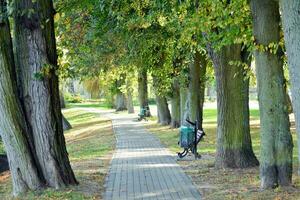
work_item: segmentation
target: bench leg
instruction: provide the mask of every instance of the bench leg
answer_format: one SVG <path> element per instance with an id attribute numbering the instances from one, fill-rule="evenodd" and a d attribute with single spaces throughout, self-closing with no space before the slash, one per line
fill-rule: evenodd
<path id="1" fill-rule="evenodd" d="M 178 156 L 180 158 L 182 158 L 186 156 L 188 152 L 188 149 L 184 149 L 184 150 L 181 154 L 179 151 Z"/>

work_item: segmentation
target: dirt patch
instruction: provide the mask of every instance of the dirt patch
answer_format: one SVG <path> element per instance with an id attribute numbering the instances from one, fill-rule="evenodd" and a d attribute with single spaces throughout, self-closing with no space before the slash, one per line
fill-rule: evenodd
<path id="1" fill-rule="evenodd" d="M 179 161 L 178 162 L 186 173 L 191 177 L 194 183 L 200 192 L 203 200 L 225 200 L 229 199 L 240 200 L 246 199 L 253 200 L 300 200 L 300 178 L 295 172 L 293 175 L 293 181 L 294 185 L 292 187 L 284 188 L 278 188 L 270 190 L 260 190 L 259 167 L 244 169 L 233 169 L 219 170 L 215 169 L 214 164 L 215 160 L 214 158 L 214 154 L 202 154 L 202 159 L 196 160 L 191 159 Z"/>
<path id="2" fill-rule="evenodd" d="M 76 161 L 72 162 L 72 167 L 77 176 L 77 178 L 80 184 L 76 187 L 76 191 L 80 192 L 86 195 L 87 196 L 93 196 L 95 200 L 96 199 L 102 199 L 102 194 L 104 193 L 105 189 L 104 185 L 106 176 L 107 176 L 108 171 L 108 167 L 112 156 L 112 152 L 111 152 L 104 157 L 90 160 L 88 160 Z"/>

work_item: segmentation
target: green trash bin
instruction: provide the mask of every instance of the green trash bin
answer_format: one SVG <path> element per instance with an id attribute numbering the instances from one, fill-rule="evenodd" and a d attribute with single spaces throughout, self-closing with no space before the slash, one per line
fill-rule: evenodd
<path id="1" fill-rule="evenodd" d="M 188 148 L 193 144 L 195 139 L 194 128 L 185 126 L 181 126 L 180 129 L 180 142 L 179 142 L 181 147 L 184 148 Z"/>
<path id="2" fill-rule="evenodd" d="M 140 112 L 139 116 L 144 117 L 146 116 L 146 109 L 145 108 L 141 108 L 140 111 Z"/>

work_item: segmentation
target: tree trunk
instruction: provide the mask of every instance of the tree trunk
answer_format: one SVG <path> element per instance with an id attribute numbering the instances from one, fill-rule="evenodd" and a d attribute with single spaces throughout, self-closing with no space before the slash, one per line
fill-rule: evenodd
<path id="1" fill-rule="evenodd" d="M 280 0 L 280 4 L 282 12 L 283 30 L 284 28 L 285 44 L 287 53 L 289 69 L 292 97 L 293 110 L 295 115 L 296 126 L 298 146 L 298 173 L 300 176 L 300 65 L 300 34 L 299 36 L 300 30 L 300 18 L 299 14 L 300 6 L 300 2 L 297 0 L 283 0 L 285 1 Z"/>
<path id="2" fill-rule="evenodd" d="M 60 104 L 62 109 L 65 108 L 66 108 L 64 97 L 62 93 L 60 93 Z"/>
<path id="3" fill-rule="evenodd" d="M 62 115 L 62 119 L 63 129 L 64 131 L 72 129 L 72 127 L 68 120 L 63 116 L 65 115 Z"/>
<path id="4" fill-rule="evenodd" d="M 176 128 L 180 127 L 180 89 L 178 77 L 173 80 L 173 92 L 171 100 L 171 126 L 172 128 Z"/>
<path id="5" fill-rule="evenodd" d="M 243 67 L 230 64 L 230 61 L 242 61 L 241 49 L 241 45 L 231 45 L 223 47 L 217 52 L 215 52 L 211 49 L 209 49 L 214 65 L 217 88 L 217 105 L 218 109 L 217 122 L 217 145 L 216 162 L 215 164 L 217 168 L 245 168 L 259 165 L 258 162 L 253 152 L 249 124 L 249 93 L 248 89 L 249 85 L 249 81 L 245 79 L 245 71 Z"/>
<path id="6" fill-rule="evenodd" d="M 285 92 L 286 100 L 287 104 L 288 114 L 292 114 L 293 112 L 293 107 L 291 99 L 287 89 L 286 83 L 285 85 Z"/>
<path id="7" fill-rule="evenodd" d="M 57 66 L 57 59 L 54 32 L 54 23 L 53 19 L 54 11 L 51 0 L 43 1 L 39 0 L 34 3 L 30 0 L 14 0 L 13 4 L 15 28 L 16 52 L 18 63 L 18 76 L 20 92 L 20 96 L 25 110 L 25 115 L 33 134 L 34 148 L 32 149 L 36 155 L 47 185 L 54 188 L 60 188 L 70 184 L 76 184 L 77 182 L 69 162 L 65 144 L 65 139 L 63 133 L 61 108 L 59 101 L 58 78 L 56 74 Z M 25 11 L 32 12 L 23 14 L 19 11 Z"/>
<path id="8" fill-rule="evenodd" d="M 64 131 L 72 129 L 72 126 L 71 125 L 66 118 L 62 115 L 62 121 L 63 129 Z M 60 93 L 60 102 L 61 108 L 66 108 L 65 103 L 64 97 L 62 93 Z"/>
<path id="9" fill-rule="evenodd" d="M 171 122 L 171 116 L 166 97 L 158 95 L 156 95 L 157 110 L 158 116 L 158 123 L 162 125 L 169 125 Z"/>
<path id="10" fill-rule="evenodd" d="M 132 90 L 130 83 L 129 85 L 128 79 L 126 84 L 127 86 L 127 106 L 128 112 L 129 114 L 134 113 L 133 96 L 132 98 L 133 88 Z"/>
<path id="11" fill-rule="evenodd" d="M 118 91 L 116 97 L 116 104 L 115 102 L 116 107 L 116 111 L 122 111 L 127 110 L 127 103 L 126 99 L 125 94 L 120 91 Z"/>
<path id="12" fill-rule="evenodd" d="M 196 52 L 194 56 L 194 61 L 190 64 L 189 71 L 188 97 L 187 101 L 185 105 L 186 107 L 185 109 L 184 120 L 188 118 L 189 120 L 194 121 L 198 120 L 199 124 L 199 129 L 203 129 L 202 125 L 203 121 L 203 108 L 205 92 L 206 72 L 206 68 L 207 62 L 205 56 L 206 55 L 202 55 L 198 52 Z M 189 124 L 188 123 L 184 121 L 184 124 L 189 126 Z"/>
<path id="13" fill-rule="evenodd" d="M 258 93 L 260 110 L 261 132 L 261 160 L 260 164 L 261 186 L 263 188 L 271 188 L 278 185 L 287 186 L 291 184 L 292 172 L 292 153 L 293 145 L 290 130 L 290 125 L 285 94 L 282 55 L 280 48 L 277 53 L 274 54 L 268 51 L 255 51 L 256 70 L 258 87 Z M 280 40 L 280 16 L 277 2 L 272 0 L 267 0 L 263 1 L 259 0 L 251 0 L 251 8 L 253 17 L 254 31 L 254 36 L 257 44 L 267 46 L 272 42 L 278 44 Z"/>
<path id="14" fill-rule="evenodd" d="M 128 113 L 130 114 L 134 113 L 134 108 L 133 103 L 132 94 L 130 91 L 127 95 L 127 105 Z"/>
<path id="15" fill-rule="evenodd" d="M 34 156 L 31 151 L 28 141 L 30 133 L 26 123 L 18 96 L 17 91 L 17 87 L 16 72 L 13 55 L 13 50 L 8 19 L 7 20 L 6 5 L 6 1 L 0 0 L 0 103 L 0 114 L 5 117 L 0 117 L 0 131 L 5 147 L 9 162 L 13 185 L 13 194 L 17 195 L 28 190 L 36 190 L 43 187 L 43 180 L 38 172 L 38 168 L 35 161 Z"/>
<path id="16" fill-rule="evenodd" d="M 188 89 L 185 85 L 181 85 L 180 88 L 180 106 L 181 118 L 180 116 L 181 120 L 181 125 L 185 125 L 186 124 L 186 120 L 188 115 L 188 105 L 187 107 L 188 99 Z"/>
<path id="17" fill-rule="evenodd" d="M 138 97 L 140 105 L 140 108 L 148 109 L 149 108 L 148 97 L 148 87 L 147 74 L 147 70 L 143 69 L 140 69 L 138 73 Z M 148 110 L 146 118 L 151 116 L 150 110 Z"/>

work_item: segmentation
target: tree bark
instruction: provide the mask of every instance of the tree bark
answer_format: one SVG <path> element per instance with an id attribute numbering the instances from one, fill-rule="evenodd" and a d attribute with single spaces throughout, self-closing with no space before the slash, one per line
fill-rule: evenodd
<path id="1" fill-rule="evenodd" d="M 127 105 L 128 113 L 130 114 L 134 113 L 134 109 L 133 102 L 132 93 L 130 92 L 128 93 L 127 94 Z"/>
<path id="2" fill-rule="evenodd" d="M 188 110 L 189 112 L 187 104 L 188 102 L 188 89 L 185 85 L 181 85 L 180 88 L 180 104 L 181 120 L 181 125 L 185 125 L 186 124 L 186 120 L 188 115 Z"/>
<path id="3" fill-rule="evenodd" d="M 171 114 L 168 105 L 167 99 L 164 95 L 159 92 L 159 86 L 160 82 L 159 78 L 152 74 L 153 80 L 153 87 L 155 91 L 156 101 L 157 109 L 158 123 L 162 125 L 169 125 L 171 122 Z"/>
<path id="4" fill-rule="evenodd" d="M 300 6 L 300 2 L 297 0 L 280 0 L 280 5 L 281 9 L 284 34 L 285 40 L 285 44 L 287 53 L 289 69 L 292 97 L 292 101 L 296 124 L 298 151 L 298 173 L 300 176 L 300 65 L 300 34 L 299 36 L 300 30 L 300 18 L 299 14 Z"/>
<path id="5" fill-rule="evenodd" d="M 116 97 L 116 104 L 115 102 L 116 107 L 116 111 L 122 111 L 127 110 L 127 103 L 126 99 L 125 94 L 120 91 L 118 91 Z"/>
<path id="6" fill-rule="evenodd" d="M 217 88 L 217 106 L 218 110 L 217 121 L 217 145 L 216 162 L 215 164 L 217 168 L 245 168 L 258 165 L 258 162 L 253 152 L 250 133 L 249 118 L 249 90 L 248 92 L 249 82 L 245 80 L 245 72 L 243 67 L 230 64 L 230 61 L 242 61 L 241 49 L 241 45 L 232 45 L 223 47 L 217 53 L 210 49 L 209 50 L 214 65 Z"/>
<path id="7" fill-rule="evenodd" d="M 189 120 L 194 121 L 198 120 L 199 124 L 199 129 L 203 129 L 202 125 L 203 121 L 203 108 L 205 92 L 206 72 L 206 67 L 207 63 L 205 55 L 203 55 L 198 52 L 196 52 L 194 56 L 194 61 L 190 64 L 189 71 L 188 97 L 185 106 L 186 106 L 185 111 L 184 117 L 184 124 L 189 126 L 189 124 L 185 121 L 188 117 Z"/>
<path id="8" fill-rule="evenodd" d="M 65 108 L 66 108 L 64 97 L 62 93 L 60 93 L 60 104 L 62 109 Z"/>
<path id="9" fill-rule="evenodd" d="M 61 108 L 59 101 L 58 78 L 56 74 L 57 66 L 57 59 L 54 32 L 54 10 L 51 0 L 31 2 L 31 0 L 14 0 L 13 4 L 15 28 L 16 52 L 18 63 L 18 76 L 20 92 L 20 96 L 25 111 L 25 115 L 33 134 L 34 149 L 32 149 L 36 155 L 47 185 L 56 189 L 72 184 L 77 184 L 75 177 L 70 165 L 65 144 L 65 139 L 63 133 Z M 33 11 L 33 13 L 22 14 L 22 11 Z"/>
<path id="10" fill-rule="evenodd" d="M 293 107 L 291 99 L 289 94 L 288 91 L 286 84 L 285 85 L 285 92 L 286 100 L 287 104 L 288 114 L 292 114 L 293 112 Z"/>
<path id="11" fill-rule="evenodd" d="M 172 128 L 176 128 L 180 127 L 181 122 L 180 110 L 180 89 L 178 77 L 173 80 L 173 91 L 171 99 L 171 126 Z"/>
<path id="12" fill-rule="evenodd" d="M 64 131 L 72 129 L 72 127 L 70 123 L 68 121 L 63 115 L 62 113 L 62 121 L 63 129 Z M 61 108 L 66 108 L 65 103 L 64 97 L 62 93 L 60 91 L 60 102 Z"/>
<path id="13" fill-rule="evenodd" d="M 140 108 L 144 108 L 145 109 L 149 108 L 148 97 L 148 87 L 147 74 L 147 70 L 143 69 L 139 69 L 138 74 L 138 97 L 140 105 Z M 148 110 L 146 118 L 151 116 L 150 110 Z"/>
<path id="14" fill-rule="evenodd" d="M 68 120 L 63 116 L 65 115 L 62 115 L 62 119 L 63 129 L 64 131 L 72 129 L 72 127 Z"/>
<path id="15" fill-rule="evenodd" d="M 261 160 L 260 164 L 261 186 L 263 188 L 269 188 L 276 187 L 278 184 L 282 186 L 287 186 L 291 184 L 292 172 L 292 154 L 293 144 L 290 130 L 290 126 L 285 93 L 282 56 L 280 48 L 276 54 L 266 51 L 263 52 L 258 50 L 255 51 L 256 70 L 258 87 L 258 93 L 260 110 L 261 132 Z M 259 0 L 251 0 L 251 8 L 253 17 L 254 33 L 255 40 L 257 44 L 267 46 L 272 42 L 278 44 L 280 40 L 280 17 L 278 5 L 278 2 L 271 0 L 267 0 L 263 1 Z"/>
<path id="16" fill-rule="evenodd" d="M 171 116 L 166 97 L 160 95 L 156 95 L 157 110 L 158 116 L 158 123 L 162 125 L 169 125 L 171 122 Z"/>
<path id="17" fill-rule="evenodd" d="M 43 187 L 43 180 L 38 172 L 38 168 L 35 161 L 34 156 L 31 151 L 30 146 L 28 141 L 30 133 L 26 123 L 26 119 L 24 117 L 22 108 L 18 98 L 17 89 L 16 71 L 13 54 L 13 50 L 8 19 L 7 20 L 6 5 L 6 1 L 0 0 L 0 103 L 0 114 L 5 117 L 0 117 L 0 131 L 5 147 L 9 162 L 13 185 L 13 193 L 15 196 L 28 190 L 36 190 Z"/>

